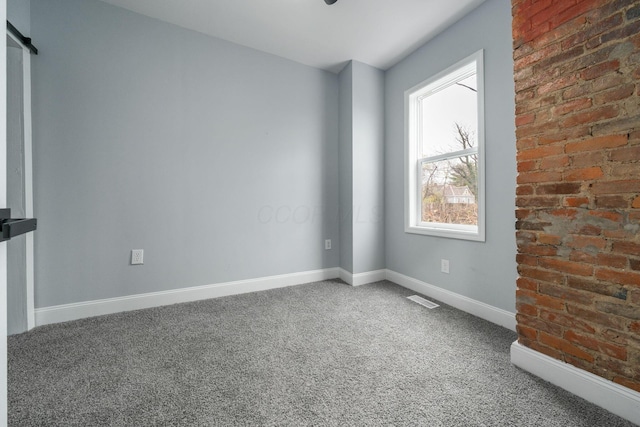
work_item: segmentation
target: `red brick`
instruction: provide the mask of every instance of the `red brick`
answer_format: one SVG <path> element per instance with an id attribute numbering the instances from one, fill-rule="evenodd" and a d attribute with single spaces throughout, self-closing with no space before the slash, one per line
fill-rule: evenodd
<path id="1" fill-rule="evenodd" d="M 537 291 L 537 282 L 534 280 L 522 277 L 518 277 L 517 282 L 517 286 L 519 289 L 523 289 L 528 290 Z"/>
<path id="2" fill-rule="evenodd" d="M 604 176 L 604 173 L 600 167 L 590 167 L 592 168 L 577 169 L 569 171 L 563 176 L 566 181 L 579 181 L 594 180 Z"/>
<path id="3" fill-rule="evenodd" d="M 569 165 L 570 161 L 569 156 L 565 155 L 561 155 L 559 156 L 548 157 L 540 160 L 540 164 L 539 169 L 544 170 L 563 168 Z"/>
<path id="4" fill-rule="evenodd" d="M 592 80 L 605 74 L 609 73 L 613 71 L 617 71 L 620 67 L 620 60 L 613 60 L 604 63 L 592 66 L 588 68 L 581 72 L 580 77 L 586 80 Z"/>
<path id="5" fill-rule="evenodd" d="M 530 340 L 537 340 L 537 331 L 536 329 L 521 325 L 517 325 L 517 331 L 519 335 L 526 338 Z"/>
<path id="6" fill-rule="evenodd" d="M 598 279 L 620 284 L 625 285 L 640 286 L 640 273 L 625 271 L 612 270 L 607 268 L 597 268 L 595 274 Z M 640 309 L 638 311 L 640 314 Z"/>
<path id="7" fill-rule="evenodd" d="M 619 302 L 597 301 L 596 300 L 595 305 L 597 310 L 601 312 L 611 314 L 615 316 L 625 317 L 632 320 L 640 320 L 640 311 L 636 306 Z M 616 329 L 623 329 L 621 328 L 613 328 Z"/>
<path id="8" fill-rule="evenodd" d="M 554 92 L 558 90 L 563 89 L 576 83 L 578 78 L 574 75 L 571 75 L 556 79 L 553 81 L 539 86 L 537 92 L 539 96 Z"/>
<path id="9" fill-rule="evenodd" d="M 592 95 L 592 88 L 590 83 L 579 83 L 579 84 L 572 86 L 568 88 L 562 92 L 562 98 L 566 100 L 584 96 L 585 95 Z"/>
<path id="10" fill-rule="evenodd" d="M 589 202 L 589 198 L 585 197 L 566 197 L 564 200 L 564 206 L 571 207 L 584 207 L 588 206 Z"/>
<path id="11" fill-rule="evenodd" d="M 516 256 L 516 260 L 518 264 L 524 265 L 537 266 L 538 264 L 538 260 L 536 256 L 534 256 L 523 254 L 517 254 Z"/>
<path id="12" fill-rule="evenodd" d="M 514 64 L 514 70 L 518 71 L 530 66 L 551 55 L 553 55 L 561 51 L 561 45 L 552 45 L 543 49 L 539 49 L 534 51 L 528 55 L 520 57 L 515 59 Z"/>
<path id="13" fill-rule="evenodd" d="M 543 309 L 540 312 L 540 318 L 548 322 L 560 325 L 566 328 L 578 329 L 584 332 L 590 333 L 594 333 L 595 329 L 591 325 L 572 316 L 566 314 L 554 312 Z"/>
<path id="14" fill-rule="evenodd" d="M 517 161 L 531 160 L 535 160 L 563 153 L 564 148 L 561 146 L 545 146 L 541 147 L 528 150 L 521 150 L 517 155 Z"/>
<path id="15" fill-rule="evenodd" d="M 516 305 L 516 309 L 518 313 L 525 314 L 531 316 L 536 316 L 538 315 L 538 311 L 536 307 L 537 306 L 517 302 Z"/>
<path id="16" fill-rule="evenodd" d="M 627 230 L 618 228 L 618 229 L 607 230 L 605 229 L 602 233 L 606 238 L 611 239 L 627 239 L 635 237 L 635 233 L 630 230 Z"/>
<path id="17" fill-rule="evenodd" d="M 563 11 L 553 16 L 553 22 L 550 28 L 554 28 L 601 5 L 601 1 L 581 0 L 583 1 L 572 2 L 574 1 L 566 2 L 569 7 L 565 9 L 563 6 Z M 563 0 L 558 3 L 565 3 Z"/>
<path id="18" fill-rule="evenodd" d="M 587 151 L 589 152 L 574 153 L 570 156 L 571 162 L 572 167 L 587 167 L 591 166 L 598 165 L 605 163 L 605 152 L 601 151 Z"/>
<path id="19" fill-rule="evenodd" d="M 582 110 L 588 108 L 592 106 L 592 100 L 589 98 L 581 98 L 566 102 L 557 106 L 552 109 L 552 113 L 556 116 L 560 116 L 565 115 L 569 113 Z"/>
<path id="20" fill-rule="evenodd" d="M 559 273 L 545 270 L 539 268 L 524 266 L 519 266 L 518 270 L 521 276 L 541 281 L 560 284 L 564 282 L 564 275 Z"/>
<path id="21" fill-rule="evenodd" d="M 600 227 L 590 224 L 586 224 L 579 228 L 577 235 L 578 234 L 588 236 L 598 236 L 602 234 L 602 230 Z"/>
<path id="22" fill-rule="evenodd" d="M 626 268 L 628 259 L 624 256 L 611 254 L 599 253 L 597 256 L 597 264 L 599 265 L 616 268 L 620 268 L 621 269 Z"/>
<path id="23" fill-rule="evenodd" d="M 627 83 L 627 82 L 624 76 L 617 74 L 610 74 L 597 78 L 592 81 L 591 86 L 592 93 L 596 93 L 611 88 L 618 87 Z"/>
<path id="24" fill-rule="evenodd" d="M 540 244 L 553 245 L 559 245 L 562 241 L 562 237 L 558 235 L 552 235 L 541 233 L 539 234 L 538 235 L 538 241 Z"/>
<path id="25" fill-rule="evenodd" d="M 612 248 L 613 252 L 621 253 L 631 255 L 640 256 L 640 244 L 632 242 L 624 241 L 618 241 L 613 243 Z"/>
<path id="26" fill-rule="evenodd" d="M 539 185 L 536 190 L 536 193 L 541 195 L 554 194 L 576 194 L 580 192 L 581 188 L 581 184 L 577 183 L 559 183 L 555 184 L 549 184 Z"/>
<path id="27" fill-rule="evenodd" d="M 569 256 L 569 260 L 573 262 L 591 264 L 595 264 L 596 260 L 596 256 L 592 254 L 586 252 L 580 251 L 572 251 Z"/>
<path id="28" fill-rule="evenodd" d="M 535 114 L 526 114 L 524 115 L 520 115 L 516 117 L 516 126 L 522 126 L 531 123 L 533 123 L 535 119 Z"/>
<path id="29" fill-rule="evenodd" d="M 534 65 L 534 72 L 540 72 L 561 64 L 584 55 L 584 46 L 577 46 L 569 50 L 563 51 L 556 55 L 544 59 Z M 567 79 L 559 79 L 560 87 L 564 87 L 569 83 L 575 83 L 578 78 L 574 75 L 567 73 Z M 557 89 L 557 87 L 547 89 L 549 91 Z"/>
<path id="30" fill-rule="evenodd" d="M 608 105 L 592 110 L 586 111 L 581 113 L 577 113 L 566 118 L 559 124 L 563 128 L 567 128 L 582 124 L 596 122 L 615 117 L 619 115 L 619 107 L 615 105 Z"/>
<path id="31" fill-rule="evenodd" d="M 632 162 L 640 160 L 640 146 L 631 147 L 621 148 L 612 151 L 609 155 L 609 159 L 615 162 Z"/>
<path id="32" fill-rule="evenodd" d="M 592 266 L 575 262 L 552 258 L 541 258 L 539 261 L 540 266 L 545 268 L 564 272 L 570 274 L 581 276 L 591 276 L 593 273 L 593 268 Z"/>
<path id="33" fill-rule="evenodd" d="M 609 194 L 632 193 L 640 193 L 640 179 L 631 179 L 627 180 L 605 181 L 594 183 L 591 187 L 591 191 L 595 194 Z"/>
<path id="34" fill-rule="evenodd" d="M 524 137 L 528 137 L 536 135 L 543 134 L 550 131 L 557 131 L 559 128 L 558 123 L 554 122 L 549 122 L 547 123 L 530 125 L 518 127 L 516 129 L 516 137 L 519 139 Z"/>
<path id="35" fill-rule="evenodd" d="M 537 317 L 534 317 L 521 314 L 517 314 L 516 316 L 518 324 L 530 327 L 539 331 L 543 331 L 549 334 L 558 336 L 558 337 L 562 335 L 563 328 L 559 325 L 547 322 Z"/>
<path id="36" fill-rule="evenodd" d="M 640 168 L 637 163 L 618 163 L 616 164 L 611 164 L 611 168 L 607 169 L 609 170 L 607 177 L 611 179 L 624 179 L 637 174 Z"/>
<path id="37" fill-rule="evenodd" d="M 570 129 L 558 129 L 558 131 L 551 132 L 552 128 L 550 131 L 539 136 L 538 141 L 539 144 L 542 145 L 552 144 L 557 142 L 571 140 L 591 136 L 591 126 L 584 125 L 586 126 L 579 127 L 577 126 Z"/>
<path id="38" fill-rule="evenodd" d="M 578 213 L 576 209 L 573 209 L 564 208 L 560 209 L 556 209 L 549 212 L 552 216 L 559 217 L 564 217 L 574 219 Z"/>
<path id="39" fill-rule="evenodd" d="M 616 88 L 610 91 L 600 93 L 594 96 L 594 104 L 600 105 L 609 103 L 621 100 L 628 98 L 633 95 L 636 88 L 634 84 L 627 84 Z"/>
<path id="40" fill-rule="evenodd" d="M 637 116 L 634 114 L 629 115 L 627 114 L 613 120 L 609 120 L 598 123 L 593 123 L 591 127 L 591 135 L 596 136 L 625 132 L 629 132 L 637 126 L 638 122 Z M 630 108 L 628 106 L 633 104 L 627 104 L 626 108 Z M 633 106 L 632 108 L 637 108 L 637 106 Z"/>
<path id="41" fill-rule="evenodd" d="M 593 301 L 594 297 L 591 293 L 552 284 L 544 283 L 539 283 L 539 290 L 540 293 L 554 298 L 563 302 L 567 302 L 576 303 L 584 305 L 590 305 Z"/>
<path id="42" fill-rule="evenodd" d="M 517 209 L 516 212 L 516 218 L 519 219 L 525 219 L 532 215 L 533 211 L 529 209 Z"/>
<path id="43" fill-rule="evenodd" d="M 587 236 L 571 235 L 567 242 L 566 241 L 567 246 L 578 249 L 592 248 L 596 250 L 601 250 L 605 248 L 607 243 L 606 239 L 602 238 L 603 237 Z"/>
<path id="44" fill-rule="evenodd" d="M 520 172 L 528 172 L 535 169 L 538 162 L 531 160 L 527 161 L 519 161 L 517 164 L 517 171 Z"/>
<path id="45" fill-rule="evenodd" d="M 521 207 L 534 207 L 536 208 L 558 206 L 559 202 L 559 197 L 548 196 L 544 197 L 545 196 L 531 197 L 523 196 L 521 197 L 516 197 L 516 206 Z"/>
<path id="46" fill-rule="evenodd" d="M 621 319 L 583 307 L 571 304 L 567 304 L 566 309 L 568 313 L 576 316 L 580 319 L 586 321 L 596 323 L 596 324 L 617 329 L 623 329 L 623 322 Z"/>
<path id="47" fill-rule="evenodd" d="M 640 208 L 640 195 L 633 200 L 631 207 L 632 205 L 632 208 Z"/>
<path id="48" fill-rule="evenodd" d="M 606 196 L 598 196 L 595 200 L 597 208 L 610 208 L 615 209 L 619 208 L 624 209 L 629 207 L 630 203 L 629 198 L 624 196 L 618 195 L 608 195 Z"/>
<path id="49" fill-rule="evenodd" d="M 613 135 L 611 136 L 593 137 L 582 141 L 566 144 L 565 149 L 566 153 L 580 152 L 610 148 L 619 147 L 627 144 L 628 140 L 628 135 Z"/>
<path id="50" fill-rule="evenodd" d="M 530 172 L 528 173 L 522 173 L 518 174 L 517 181 L 518 184 L 533 183 L 554 182 L 562 181 L 562 172 Z"/>
<path id="51" fill-rule="evenodd" d="M 516 189 L 516 195 L 531 195 L 535 192 L 533 186 L 529 185 L 518 185 Z"/>
<path id="52" fill-rule="evenodd" d="M 519 247 L 520 251 L 526 253 L 530 255 L 541 256 L 556 256 L 558 251 L 557 247 L 553 246 L 545 245 L 529 245 L 525 247 Z"/>
<path id="53" fill-rule="evenodd" d="M 590 278 L 569 276 L 567 279 L 567 285 L 574 289 L 578 289 L 589 292 L 612 297 L 617 298 L 625 301 L 627 297 L 627 291 L 623 286 L 600 282 Z"/>
<path id="54" fill-rule="evenodd" d="M 564 334 L 564 338 L 568 341 L 596 351 L 602 352 L 612 357 L 622 360 L 626 360 L 627 356 L 626 348 L 603 342 L 594 338 L 578 334 L 571 330 L 569 330 Z"/>
<path id="55" fill-rule="evenodd" d="M 595 359 L 591 354 L 579 348 L 565 340 L 545 333 L 541 332 L 539 336 L 539 341 L 544 344 L 552 348 L 556 348 L 563 352 L 585 360 L 591 363 L 593 363 Z"/>
<path id="56" fill-rule="evenodd" d="M 620 223 L 624 217 L 620 214 L 609 210 L 594 210 L 588 212 L 588 215 L 594 217 L 602 218 L 616 223 Z"/>

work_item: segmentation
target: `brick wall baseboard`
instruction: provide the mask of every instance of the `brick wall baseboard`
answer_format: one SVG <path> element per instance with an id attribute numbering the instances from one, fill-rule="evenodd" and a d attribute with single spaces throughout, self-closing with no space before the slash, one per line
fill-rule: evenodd
<path id="1" fill-rule="evenodd" d="M 539 377 L 611 412 L 636 424 L 640 425 L 640 393 L 570 365 L 523 346 L 516 341 L 511 345 L 511 363 Z"/>

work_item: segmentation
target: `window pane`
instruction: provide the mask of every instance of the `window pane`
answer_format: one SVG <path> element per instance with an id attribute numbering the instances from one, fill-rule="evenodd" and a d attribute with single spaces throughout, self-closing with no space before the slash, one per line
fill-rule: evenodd
<path id="1" fill-rule="evenodd" d="M 421 157 L 428 157 L 457 151 L 470 147 L 464 147 L 459 135 L 458 128 L 464 129 L 471 137 L 470 142 L 475 142 L 478 124 L 477 109 L 477 81 L 475 73 L 419 100 L 420 105 L 422 126 L 419 138 L 421 149 Z"/>
<path id="2" fill-rule="evenodd" d="M 471 225 L 477 225 L 478 219 L 478 206 L 477 202 L 478 188 L 477 174 L 478 170 L 478 164 L 477 153 L 452 159 L 433 162 L 421 162 L 421 221 L 450 224 Z"/>

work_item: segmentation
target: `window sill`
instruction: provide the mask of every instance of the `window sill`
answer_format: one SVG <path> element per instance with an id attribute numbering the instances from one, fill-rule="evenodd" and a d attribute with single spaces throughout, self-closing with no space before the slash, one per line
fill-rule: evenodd
<path id="1" fill-rule="evenodd" d="M 483 242 L 485 242 L 485 238 L 483 230 L 478 230 L 478 229 L 466 231 L 467 230 L 455 230 L 447 228 L 420 226 L 405 226 L 405 232 L 411 234 L 415 234 L 447 238 Z"/>

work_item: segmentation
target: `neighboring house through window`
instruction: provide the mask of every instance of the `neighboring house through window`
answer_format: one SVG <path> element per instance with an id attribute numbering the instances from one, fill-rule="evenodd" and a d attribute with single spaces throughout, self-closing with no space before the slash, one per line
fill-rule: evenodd
<path id="1" fill-rule="evenodd" d="M 484 123 L 483 50 L 467 58 L 409 90 L 405 94 L 406 136 L 406 158 L 405 231 L 411 233 L 484 241 Z"/>

